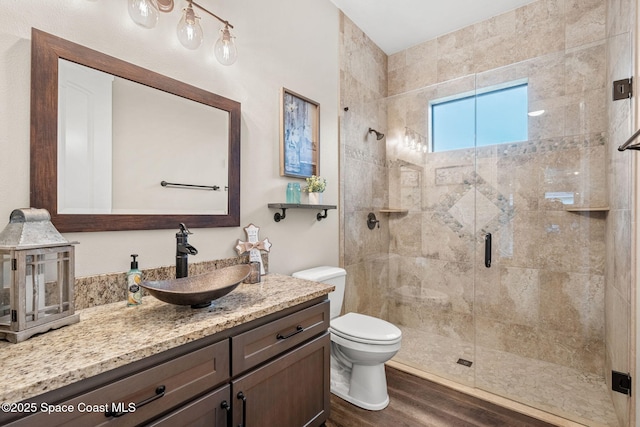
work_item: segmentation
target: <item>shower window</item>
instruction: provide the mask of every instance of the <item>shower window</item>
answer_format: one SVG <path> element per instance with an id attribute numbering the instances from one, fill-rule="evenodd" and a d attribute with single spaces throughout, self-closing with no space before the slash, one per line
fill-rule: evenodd
<path id="1" fill-rule="evenodd" d="M 523 141 L 528 139 L 528 83 L 518 82 L 496 88 L 491 88 L 471 94 L 464 94 L 430 102 L 431 128 L 431 152 L 439 152 L 465 148 Z"/>

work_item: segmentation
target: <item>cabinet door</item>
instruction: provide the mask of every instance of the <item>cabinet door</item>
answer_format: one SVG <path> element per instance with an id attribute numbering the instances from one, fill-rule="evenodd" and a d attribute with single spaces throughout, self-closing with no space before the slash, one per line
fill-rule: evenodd
<path id="1" fill-rule="evenodd" d="M 317 338 L 302 345 L 259 368 L 254 370 L 232 382 L 233 426 L 252 427 L 274 426 L 285 427 L 318 426 L 328 419 L 330 400 L 330 338 L 327 332 Z"/>
<path id="2" fill-rule="evenodd" d="M 227 385 L 222 388 L 207 394 L 186 405 L 170 414 L 150 424 L 149 427 L 173 427 L 177 426 L 188 427 L 227 427 L 228 423 L 230 406 L 230 386 Z"/>

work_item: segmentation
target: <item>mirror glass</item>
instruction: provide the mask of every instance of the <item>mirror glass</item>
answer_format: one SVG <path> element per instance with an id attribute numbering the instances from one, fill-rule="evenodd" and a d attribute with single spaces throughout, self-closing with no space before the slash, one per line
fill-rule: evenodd
<path id="1" fill-rule="evenodd" d="M 221 110 L 78 64 L 59 58 L 58 68 L 58 214 L 227 214 L 227 152 L 229 113 Z"/>
<path id="2" fill-rule="evenodd" d="M 240 192 L 240 104 L 234 101 L 34 29 L 32 35 L 31 206 L 49 210 L 55 227 L 62 232 L 176 228 L 181 221 L 191 228 L 227 226 L 239 226 Z"/>

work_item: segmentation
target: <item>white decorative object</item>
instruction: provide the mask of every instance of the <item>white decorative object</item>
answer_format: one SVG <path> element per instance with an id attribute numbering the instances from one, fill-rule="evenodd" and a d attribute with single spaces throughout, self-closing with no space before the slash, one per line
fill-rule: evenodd
<path id="1" fill-rule="evenodd" d="M 316 175 L 312 175 L 312 176 L 305 179 L 307 184 L 304 190 L 309 196 L 309 204 L 313 204 L 315 205 L 322 204 L 322 194 L 326 188 L 326 179 Z"/>
<path id="2" fill-rule="evenodd" d="M 269 252 L 272 245 L 267 238 L 259 242 L 258 234 L 260 228 L 251 223 L 251 224 L 244 228 L 247 236 L 247 241 L 243 242 L 239 238 L 235 247 L 235 248 L 239 256 L 249 251 L 250 262 L 260 262 L 260 274 L 264 276 L 265 272 L 260 250 L 263 250 Z"/>
<path id="3" fill-rule="evenodd" d="M 322 204 L 323 200 L 323 193 L 319 192 L 310 192 L 312 193 L 308 193 L 309 197 L 309 204 L 313 204 L 317 205 Z"/>

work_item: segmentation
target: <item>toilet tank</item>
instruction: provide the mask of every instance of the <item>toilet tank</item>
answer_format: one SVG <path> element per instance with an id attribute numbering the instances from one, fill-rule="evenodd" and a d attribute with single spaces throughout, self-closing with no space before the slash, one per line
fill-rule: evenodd
<path id="1" fill-rule="evenodd" d="M 330 318 L 332 319 L 338 317 L 341 311 L 344 298 L 346 278 L 346 271 L 342 268 L 327 266 L 322 266 L 296 272 L 291 275 L 297 278 L 319 282 L 335 286 L 335 291 L 329 293 L 330 307 Z"/>

